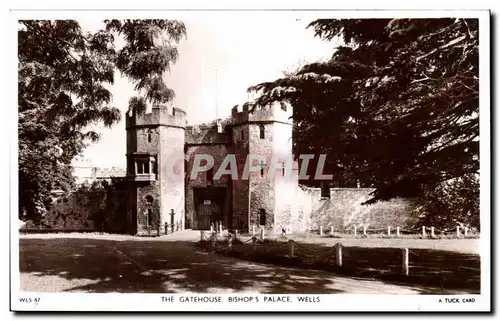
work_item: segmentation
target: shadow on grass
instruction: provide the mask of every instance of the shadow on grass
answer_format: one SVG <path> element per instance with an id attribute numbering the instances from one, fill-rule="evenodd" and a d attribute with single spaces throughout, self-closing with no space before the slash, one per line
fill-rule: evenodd
<path id="1" fill-rule="evenodd" d="M 20 239 L 20 271 L 22 275 L 22 287 L 25 291 L 48 292 L 75 291 L 87 292 L 156 293 L 191 292 L 242 292 L 249 291 L 265 293 L 340 293 L 344 291 L 332 285 L 331 275 L 322 271 L 311 271 L 253 264 L 201 251 L 191 242 L 174 241 L 170 242 L 150 241 L 118 241 L 77 238 L 56 238 L 52 239 Z"/>
<path id="2" fill-rule="evenodd" d="M 448 290 L 458 290 L 468 293 L 480 293 L 480 259 L 479 255 L 429 249 L 409 249 L 409 276 L 402 275 L 402 250 L 397 248 L 383 248 L 343 247 L 342 254 L 343 267 L 337 267 L 334 249 L 323 244 L 316 244 L 295 242 L 294 257 L 289 257 L 289 245 L 284 242 L 266 240 L 258 243 L 256 250 L 253 250 L 252 245 L 247 243 L 235 242 L 231 249 L 227 249 L 227 244 L 222 241 L 216 244 L 215 251 L 225 255 L 251 261 L 287 266 L 328 271 L 355 278 L 371 278 L 394 284 L 416 286 L 420 287 L 425 294 L 442 294 Z M 212 251 L 211 243 L 207 242 L 198 242 L 197 246 L 207 251 Z"/>

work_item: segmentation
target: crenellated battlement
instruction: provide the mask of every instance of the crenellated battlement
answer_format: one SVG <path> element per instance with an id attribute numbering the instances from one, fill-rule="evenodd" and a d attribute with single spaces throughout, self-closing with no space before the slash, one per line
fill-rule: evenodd
<path id="1" fill-rule="evenodd" d="M 134 111 L 127 113 L 126 118 L 126 129 L 136 127 L 153 125 L 156 126 L 164 126 L 185 128 L 187 124 L 187 119 L 185 111 L 179 108 L 168 106 L 162 105 L 164 106 L 158 106 L 152 107 L 151 111 L 149 112 L 138 113 Z"/>
<path id="2" fill-rule="evenodd" d="M 231 116 L 233 125 L 238 125 L 247 123 L 252 122 L 280 122 L 292 124 L 292 110 L 290 105 L 286 103 L 274 103 L 262 109 L 256 109 L 251 112 L 249 105 L 245 104 L 241 107 L 235 105 L 232 109 Z"/>

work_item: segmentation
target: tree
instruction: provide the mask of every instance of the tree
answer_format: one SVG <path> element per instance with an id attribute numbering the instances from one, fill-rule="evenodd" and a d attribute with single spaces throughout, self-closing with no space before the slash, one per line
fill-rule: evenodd
<path id="1" fill-rule="evenodd" d="M 330 171 L 339 172 L 352 179 L 353 174 L 365 185 L 376 187 L 371 202 L 398 196 L 422 196 L 425 191 L 432 190 L 443 182 L 479 172 L 478 152 L 479 136 L 478 19 L 335 19 L 313 21 L 309 26 L 315 30 L 316 35 L 328 40 L 339 37 L 344 41 L 329 61 L 306 65 L 296 74 L 272 82 L 259 84 L 248 89 L 261 94 L 254 104 L 259 109 L 274 101 L 289 101 L 294 108 L 294 119 L 298 124 L 295 137 L 301 153 L 307 146 L 318 153 L 328 153 L 327 165 Z"/>
<path id="2" fill-rule="evenodd" d="M 71 183 L 67 175 L 54 175 L 65 171 L 74 156 L 78 154 L 90 143 L 99 140 L 99 133 L 88 129 L 89 125 L 100 122 L 109 127 L 121 119 L 120 110 L 110 105 L 112 98 L 108 86 L 113 84 L 116 69 L 135 83 L 140 96 L 131 99 L 130 107 L 141 110 L 147 102 L 162 103 L 172 99 L 173 93 L 164 83 L 161 76 L 177 58 L 176 44 L 186 32 L 184 25 L 179 21 L 159 20 L 115 20 L 105 21 L 105 28 L 93 34 L 84 32 L 77 21 L 71 20 L 47 21 L 49 20 L 20 21 L 18 36 L 18 49 L 19 67 L 18 71 L 19 143 L 19 216 L 23 219 L 34 219 L 43 214 L 50 201 L 50 190 L 56 186 L 64 186 Z M 116 52 L 114 44 L 115 36 L 123 36 L 126 45 Z"/>
<path id="3" fill-rule="evenodd" d="M 454 231 L 457 226 L 465 226 L 479 230 L 480 226 L 479 186 L 479 178 L 475 175 L 466 175 L 438 184 L 434 189 L 424 191 L 424 195 L 420 199 L 420 205 L 417 209 L 416 213 L 420 216 L 420 224 L 426 226 L 433 226 L 450 231 Z"/>

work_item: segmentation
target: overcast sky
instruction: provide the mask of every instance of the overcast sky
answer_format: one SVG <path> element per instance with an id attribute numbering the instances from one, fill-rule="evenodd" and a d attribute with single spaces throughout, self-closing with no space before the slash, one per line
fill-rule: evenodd
<path id="1" fill-rule="evenodd" d="M 229 13 L 222 19 L 216 19 L 212 17 L 183 20 L 187 30 L 187 38 L 179 44 L 179 59 L 166 77 L 167 85 L 175 91 L 176 97 L 172 104 L 187 111 L 189 124 L 196 124 L 213 120 L 216 115 L 216 87 L 217 89 L 217 112 L 220 119 L 230 115 L 231 108 L 235 105 L 240 105 L 248 100 L 247 88 L 260 82 L 271 81 L 282 76 L 284 70 L 292 70 L 302 62 L 311 62 L 330 58 L 336 44 L 327 42 L 313 36 L 313 30 L 305 28 L 310 21 L 299 19 L 295 17 L 263 16 L 256 21 L 256 15 L 238 16 Z M 82 156 L 91 160 L 93 166 L 106 167 L 116 166 L 125 168 L 126 138 L 124 116 L 122 121 L 111 129 L 106 129 L 99 126 L 98 130 L 102 136 L 100 142 L 87 147 Z M 114 106 L 120 108 L 123 113 L 127 110 L 129 98 L 133 95 L 133 85 L 118 76 L 112 89 Z M 82 21 L 82 27 L 92 31 L 103 26 L 99 21 Z M 217 68 L 217 78 L 214 72 Z"/>

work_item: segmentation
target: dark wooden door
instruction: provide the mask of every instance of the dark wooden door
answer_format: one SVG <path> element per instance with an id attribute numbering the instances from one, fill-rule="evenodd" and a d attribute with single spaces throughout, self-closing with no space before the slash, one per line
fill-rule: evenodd
<path id="1" fill-rule="evenodd" d="M 221 208 L 220 204 L 212 200 L 204 200 L 198 204 L 196 214 L 196 228 L 203 230 L 209 230 L 211 224 L 218 221 L 222 221 L 222 215 Z"/>

